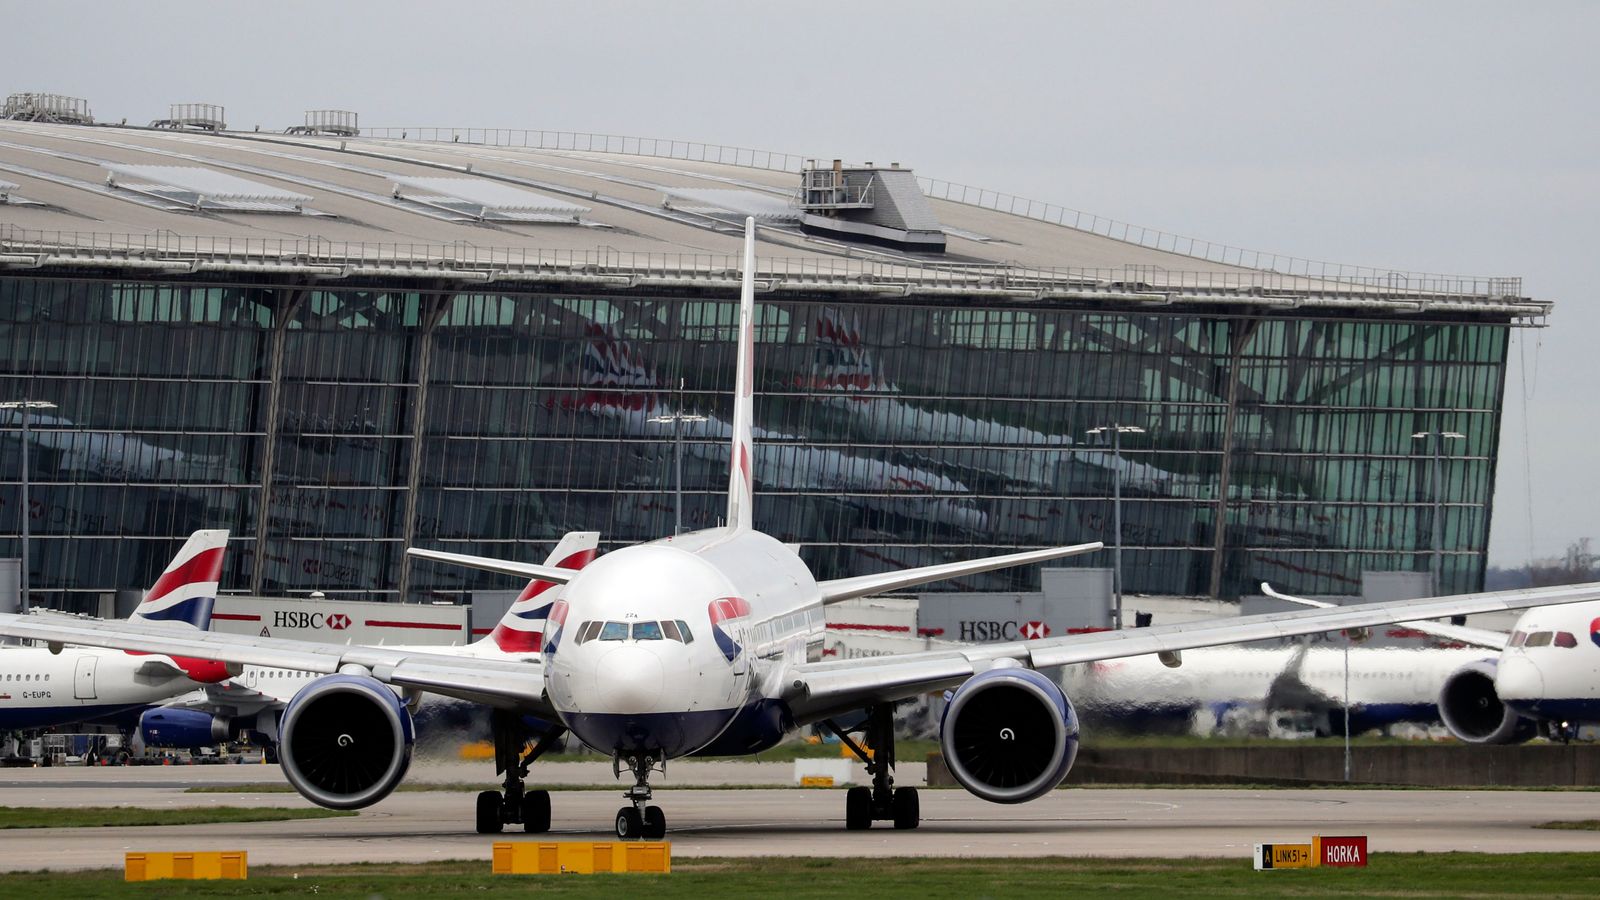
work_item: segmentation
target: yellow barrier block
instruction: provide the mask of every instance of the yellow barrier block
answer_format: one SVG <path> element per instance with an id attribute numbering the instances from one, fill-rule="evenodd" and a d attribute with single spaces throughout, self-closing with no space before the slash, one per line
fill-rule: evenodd
<path id="1" fill-rule="evenodd" d="M 855 759 L 856 755 L 848 746 L 841 743 L 840 748 L 840 755 L 842 758 Z M 875 760 L 875 749 L 871 747 L 864 747 L 867 757 Z"/>
<path id="2" fill-rule="evenodd" d="M 800 787 L 833 787 L 835 784 L 835 779 L 831 776 L 802 776 L 800 783 Z"/>
<path id="3" fill-rule="evenodd" d="M 479 741 L 462 745 L 458 752 L 460 758 L 464 760 L 492 760 L 494 756 L 494 745 L 488 741 Z"/>
<path id="4" fill-rule="evenodd" d="M 493 845 L 492 874 L 525 874 L 670 873 L 670 842 L 525 842 L 497 842 Z"/>
<path id="5" fill-rule="evenodd" d="M 213 851 L 209 852 L 157 852 L 125 854 L 125 882 L 137 882 L 168 879 L 200 879 L 209 880 L 224 879 L 241 880 L 247 878 L 247 851 Z"/>

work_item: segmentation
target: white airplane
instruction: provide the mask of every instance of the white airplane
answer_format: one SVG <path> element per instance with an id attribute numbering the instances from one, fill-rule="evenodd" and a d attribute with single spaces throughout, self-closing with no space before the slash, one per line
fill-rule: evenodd
<path id="1" fill-rule="evenodd" d="M 845 826 L 862 830 L 878 819 L 915 829 L 920 819 L 917 790 L 894 786 L 893 705 L 928 692 L 951 690 L 941 725 L 941 748 L 954 777 L 969 791 L 992 802 L 1023 802 L 1045 794 L 1064 780 L 1076 756 L 1080 726 L 1069 698 L 1040 669 L 1113 658 L 1479 612 L 1600 599 L 1600 584 L 1283 613 L 927 651 L 872 659 L 813 661 L 824 632 L 824 605 L 959 576 L 1093 552 L 1100 543 L 1041 549 L 893 572 L 817 581 L 793 549 L 753 528 L 752 416 L 754 337 L 754 219 L 746 226 L 726 525 L 612 551 L 580 571 L 412 548 L 418 557 L 567 585 L 564 596 L 553 603 L 539 661 L 489 659 L 371 646 L 340 646 L 234 634 L 169 635 L 134 623 L 86 621 L 51 615 L 0 615 L 0 633 L 40 640 L 210 657 L 234 665 L 259 665 L 326 673 L 298 690 L 282 716 L 280 752 L 286 777 L 304 796 L 325 807 L 358 808 L 377 802 L 395 788 L 409 761 L 413 736 L 408 710 L 391 686 L 485 703 L 512 717 L 535 715 L 611 756 L 614 771 L 630 770 L 634 782 L 614 820 L 618 838 L 662 837 L 666 816 L 652 800 L 651 776 L 674 757 L 760 751 L 810 722 L 834 730 L 868 766 L 873 786 L 852 788 L 845 796 Z M 479 798 L 478 829 L 498 832 L 504 820 L 493 793 Z M 858 729 L 841 727 L 838 719 L 866 711 Z M 873 755 L 848 735 L 860 729 Z"/>
<path id="2" fill-rule="evenodd" d="M 1481 658 L 1481 651 L 1462 648 L 1352 647 L 1348 653 L 1348 683 L 1346 679 L 1346 654 L 1341 645 L 1288 645 L 1269 648 L 1212 648 L 1184 653 L 1179 667 L 1167 666 L 1154 657 L 1132 657 L 1070 668 L 1063 673 L 1062 686 L 1076 701 L 1085 718 L 1143 728 L 1156 723 L 1177 723 L 1204 734 L 1227 729 L 1230 718 L 1242 712 L 1248 721 L 1264 722 L 1270 714 L 1287 711 L 1307 714 L 1304 724 L 1318 736 L 1342 733 L 1347 683 L 1352 734 L 1400 723 L 1437 723 L 1439 686 L 1456 670 Z"/>
<path id="3" fill-rule="evenodd" d="M 107 717 L 164 701 L 202 685 L 227 679 L 225 667 L 206 658 L 137 654 L 101 649 L 75 649 L 57 654 L 42 648 L 0 648 L 0 731 L 44 728 Z M 209 628 L 228 535 L 226 529 L 194 532 L 127 620 L 179 632 L 197 633 Z"/>
<path id="4" fill-rule="evenodd" d="M 1404 623 L 1416 631 L 1491 651 L 1496 653 L 1466 662 L 1441 681 L 1437 697 L 1442 720 L 1453 735 L 1464 742 L 1484 744 L 1519 743 L 1540 735 L 1556 740 L 1569 740 L 1579 724 L 1600 723 L 1600 603 L 1576 603 L 1568 605 L 1527 608 L 1510 633 L 1424 621 Z M 1313 608 L 1331 608 L 1330 602 L 1284 595 L 1263 583 L 1265 595 Z"/>

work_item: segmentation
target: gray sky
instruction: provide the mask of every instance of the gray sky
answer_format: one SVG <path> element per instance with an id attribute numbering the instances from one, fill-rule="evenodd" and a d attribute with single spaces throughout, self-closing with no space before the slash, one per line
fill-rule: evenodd
<path id="1" fill-rule="evenodd" d="M 233 126 L 286 127 L 312 108 L 356 109 L 363 124 L 535 128 L 667 137 L 861 160 L 899 160 L 921 174 L 998 190 L 1225 243 L 1317 259 L 1458 274 L 1523 276 L 1529 294 L 1559 303 L 1548 330 L 1526 331 L 1513 341 L 1490 559 L 1500 565 L 1560 552 L 1573 537 L 1600 536 L 1600 478 L 1591 413 L 1600 379 L 1599 315 L 1592 297 L 1600 232 L 1599 4 L 1587 3 L 949 3 L 570 2 L 199 2 L 132 4 L 0 0 L 7 34 L 0 60 L 0 92 L 40 90 L 86 97 L 100 120 L 150 121 L 178 101 L 222 103 Z"/>

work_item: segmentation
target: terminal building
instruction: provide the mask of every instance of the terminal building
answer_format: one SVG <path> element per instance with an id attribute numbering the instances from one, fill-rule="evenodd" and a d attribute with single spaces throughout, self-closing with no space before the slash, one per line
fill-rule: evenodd
<path id="1" fill-rule="evenodd" d="M 1027 199 L 928 178 L 901 163 L 851 162 L 675 141 L 541 131 L 363 128 L 330 110 L 281 133 L 101 126 L 49 119 L 0 122 L 0 399 L 48 402 L 26 412 L 32 603 L 85 610 L 96 596 L 147 585 L 181 538 L 198 527 L 232 529 L 224 590 L 263 595 L 439 600 L 516 587 L 504 577 L 406 560 L 405 546 L 539 561 L 564 531 L 597 529 L 606 548 L 716 524 L 724 503 L 742 220 L 758 220 L 757 526 L 798 546 L 820 579 L 1039 546 L 1102 540 L 1108 550 L 1070 563 L 1108 568 L 1120 516 L 1126 591 L 1234 598 L 1263 582 L 1312 594 L 1357 594 L 1363 572 L 1437 572 L 1442 593 L 1482 586 L 1511 329 L 1544 324 L 1551 304 L 1523 296 L 1520 279 L 1444 276 L 1305 261 L 1158 232 Z M 0 408 L 0 557 L 21 555 L 22 410 Z M 1039 591 L 1039 569 L 1014 569 L 943 585 L 959 591 Z"/>

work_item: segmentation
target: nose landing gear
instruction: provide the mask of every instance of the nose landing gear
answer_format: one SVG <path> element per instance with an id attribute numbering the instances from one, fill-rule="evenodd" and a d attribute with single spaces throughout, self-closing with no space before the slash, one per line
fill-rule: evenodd
<path id="1" fill-rule="evenodd" d="M 617 814 L 615 825 L 615 833 L 620 840 L 660 840 L 665 836 L 666 824 L 664 813 L 659 807 L 647 805 L 652 797 L 652 790 L 648 782 L 649 775 L 658 768 L 664 775 L 665 769 L 664 758 L 658 762 L 653 754 L 641 753 L 624 757 L 619 752 L 613 759 L 614 772 L 619 776 L 624 764 L 631 770 L 635 778 L 635 784 L 624 793 L 624 797 L 630 801 L 631 805 L 622 807 Z"/>
<path id="2" fill-rule="evenodd" d="M 819 723 L 834 733 L 864 764 L 873 781 L 871 788 L 861 786 L 850 788 L 846 795 L 846 829 L 851 830 L 869 829 L 874 821 L 890 820 L 898 830 L 916 829 L 920 823 L 920 804 L 918 791 L 913 787 L 894 788 L 892 771 L 895 763 L 892 704 L 878 704 L 869 708 L 864 730 L 866 743 L 872 749 L 871 753 L 852 740 L 846 732 L 829 719 Z"/>

